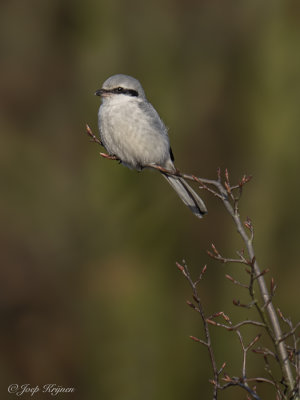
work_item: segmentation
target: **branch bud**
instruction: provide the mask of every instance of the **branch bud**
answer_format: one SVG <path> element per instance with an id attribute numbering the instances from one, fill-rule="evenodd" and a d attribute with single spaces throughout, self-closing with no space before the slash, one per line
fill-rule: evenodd
<path id="1" fill-rule="evenodd" d="M 217 256 L 220 256 L 220 254 L 213 243 L 212 242 L 211 246 L 214 252 Z"/>
<path id="2" fill-rule="evenodd" d="M 234 277 L 233 279 L 230 275 L 226 274 L 225 273 L 225 277 L 229 280 L 233 282 L 235 282 Z"/>
<path id="3" fill-rule="evenodd" d="M 252 178 L 252 177 L 251 175 L 247 176 L 245 174 L 242 178 L 240 183 L 239 186 L 242 186 L 249 182 Z"/>
<path id="4" fill-rule="evenodd" d="M 227 167 L 225 170 L 225 178 L 228 183 L 229 183 L 229 173 Z"/>
<path id="5" fill-rule="evenodd" d="M 209 319 L 206 319 L 206 322 L 212 325 L 216 326 L 218 324 L 214 321 Z"/>
<path id="6" fill-rule="evenodd" d="M 205 265 L 202 270 L 201 274 L 203 275 L 206 271 L 207 269 L 207 265 Z"/>
<path id="7" fill-rule="evenodd" d="M 195 309 L 196 309 L 196 307 L 193 303 L 188 300 L 186 300 L 187 305 L 192 308 Z"/>
<path id="8" fill-rule="evenodd" d="M 277 307 L 277 311 L 280 317 L 280 318 L 284 320 L 284 317 L 280 309 L 278 308 Z"/>
<path id="9" fill-rule="evenodd" d="M 184 267 L 180 264 L 177 262 L 176 261 L 176 265 L 178 269 L 182 272 L 184 271 Z"/>
<path id="10" fill-rule="evenodd" d="M 277 286 L 275 283 L 273 276 L 271 279 L 270 287 L 271 295 L 274 296 Z"/>
<path id="11" fill-rule="evenodd" d="M 262 334 L 258 334 L 248 346 L 249 349 L 260 339 L 261 335 Z"/>
<path id="12" fill-rule="evenodd" d="M 229 194 L 231 194 L 231 189 L 228 183 L 225 181 L 224 183 L 226 190 L 228 193 Z"/>
<path id="13" fill-rule="evenodd" d="M 196 342 L 201 342 L 201 340 L 196 337 L 192 336 L 188 336 L 191 337 L 189 338 Z"/>
<path id="14" fill-rule="evenodd" d="M 187 273 L 184 267 L 185 266 L 183 266 L 177 262 L 176 263 L 177 268 L 181 271 L 184 276 L 187 277 Z"/>
<path id="15" fill-rule="evenodd" d="M 230 377 L 228 376 L 230 375 L 224 374 L 224 377 L 221 379 L 226 382 L 231 382 L 232 381 Z"/>

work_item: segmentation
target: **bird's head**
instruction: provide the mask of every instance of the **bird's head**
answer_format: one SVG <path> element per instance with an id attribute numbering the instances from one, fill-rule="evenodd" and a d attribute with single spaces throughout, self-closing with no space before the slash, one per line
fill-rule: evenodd
<path id="1" fill-rule="evenodd" d="M 131 98 L 137 98 L 146 99 L 144 91 L 139 81 L 131 76 L 121 74 L 117 74 L 110 77 L 103 83 L 102 88 L 97 90 L 94 95 L 101 96 L 102 99 L 107 98 L 115 99 L 117 98 L 121 99 L 120 95 L 124 100 L 124 96 Z"/>

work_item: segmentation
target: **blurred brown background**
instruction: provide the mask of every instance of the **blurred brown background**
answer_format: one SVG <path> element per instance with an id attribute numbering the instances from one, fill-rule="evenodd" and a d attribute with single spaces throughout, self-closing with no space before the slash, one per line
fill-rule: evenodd
<path id="1" fill-rule="evenodd" d="M 209 270 L 200 292 L 209 314 L 223 309 L 236 322 L 249 316 L 246 311 L 232 307 L 232 297 L 246 299 L 245 293 L 236 290 L 224 277 L 226 271 L 241 279 L 246 279 L 236 266 L 221 266 L 208 259 L 206 251 L 212 241 L 225 255 L 232 256 L 241 246 L 230 218 L 215 198 L 203 193 L 210 214 L 201 221 L 197 220 L 180 201 L 159 174 L 151 171 L 137 173 L 98 157 L 99 147 L 90 143 L 84 132 L 86 121 L 96 133 L 99 101 L 93 94 L 107 77 L 116 73 L 131 74 L 141 81 L 147 95 L 169 128 L 170 138 L 178 167 L 185 172 L 208 178 L 215 177 L 217 167 L 229 168 L 234 182 L 245 173 L 254 175 L 253 181 L 246 187 L 241 206 L 242 217 L 251 216 L 256 229 L 255 244 L 261 268 L 269 268 L 279 286 L 275 300 L 285 314 L 299 320 L 299 267 L 298 254 L 300 223 L 299 213 L 300 79 L 300 8 L 297 0 L 267 1 L 188 1 L 154 0 L 148 3 L 139 1 L 2 0 L 0 11 L 1 58 L 0 91 L 1 144 L 0 149 L 1 199 L 0 340 L 0 398 L 14 398 L 6 392 L 10 383 L 37 385 L 49 383 L 76 388 L 76 393 L 59 398 L 130 400 L 210 398 L 211 388 L 207 382 L 211 375 L 206 350 L 188 339 L 189 335 L 201 336 L 200 319 L 184 305 L 191 292 L 174 264 L 185 258 L 195 277 L 206 262 Z M 216 330 L 214 336 L 218 362 L 228 361 L 227 371 L 235 375 L 240 375 L 241 353 L 235 336 Z M 263 362 L 258 356 L 251 356 L 248 374 L 263 374 Z M 221 398 L 245 398 L 244 394 L 232 389 Z M 48 398 L 39 394 L 33 398 Z"/>

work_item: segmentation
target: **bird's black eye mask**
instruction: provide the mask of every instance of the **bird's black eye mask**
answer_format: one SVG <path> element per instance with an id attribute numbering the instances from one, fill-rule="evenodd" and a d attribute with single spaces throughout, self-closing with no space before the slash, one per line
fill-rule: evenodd
<path id="1" fill-rule="evenodd" d="M 128 89 L 121 87 L 116 87 L 118 88 L 108 89 L 100 89 L 95 92 L 95 95 L 100 96 L 105 96 L 105 94 L 113 93 L 114 94 L 123 94 L 128 95 L 134 97 L 138 97 L 138 93 L 136 90 L 132 89 Z"/>
<path id="2" fill-rule="evenodd" d="M 108 90 L 112 93 L 119 94 L 123 94 L 128 95 L 134 97 L 138 97 L 138 92 L 136 90 L 123 88 L 124 87 L 118 87 L 111 90 Z"/>

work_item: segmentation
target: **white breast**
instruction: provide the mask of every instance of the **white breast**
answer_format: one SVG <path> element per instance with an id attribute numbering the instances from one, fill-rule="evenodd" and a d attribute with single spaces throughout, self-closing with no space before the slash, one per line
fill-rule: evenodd
<path id="1" fill-rule="evenodd" d="M 122 95 L 116 95 L 105 99 L 99 110 L 99 126 L 101 139 L 108 153 L 116 156 L 128 167 L 140 169 L 140 167 L 153 163 L 164 167 L 170 158 L 169 151 L 170 146 L 166 128 L 156 112 L 150 103 L 126 96 Z"/>

